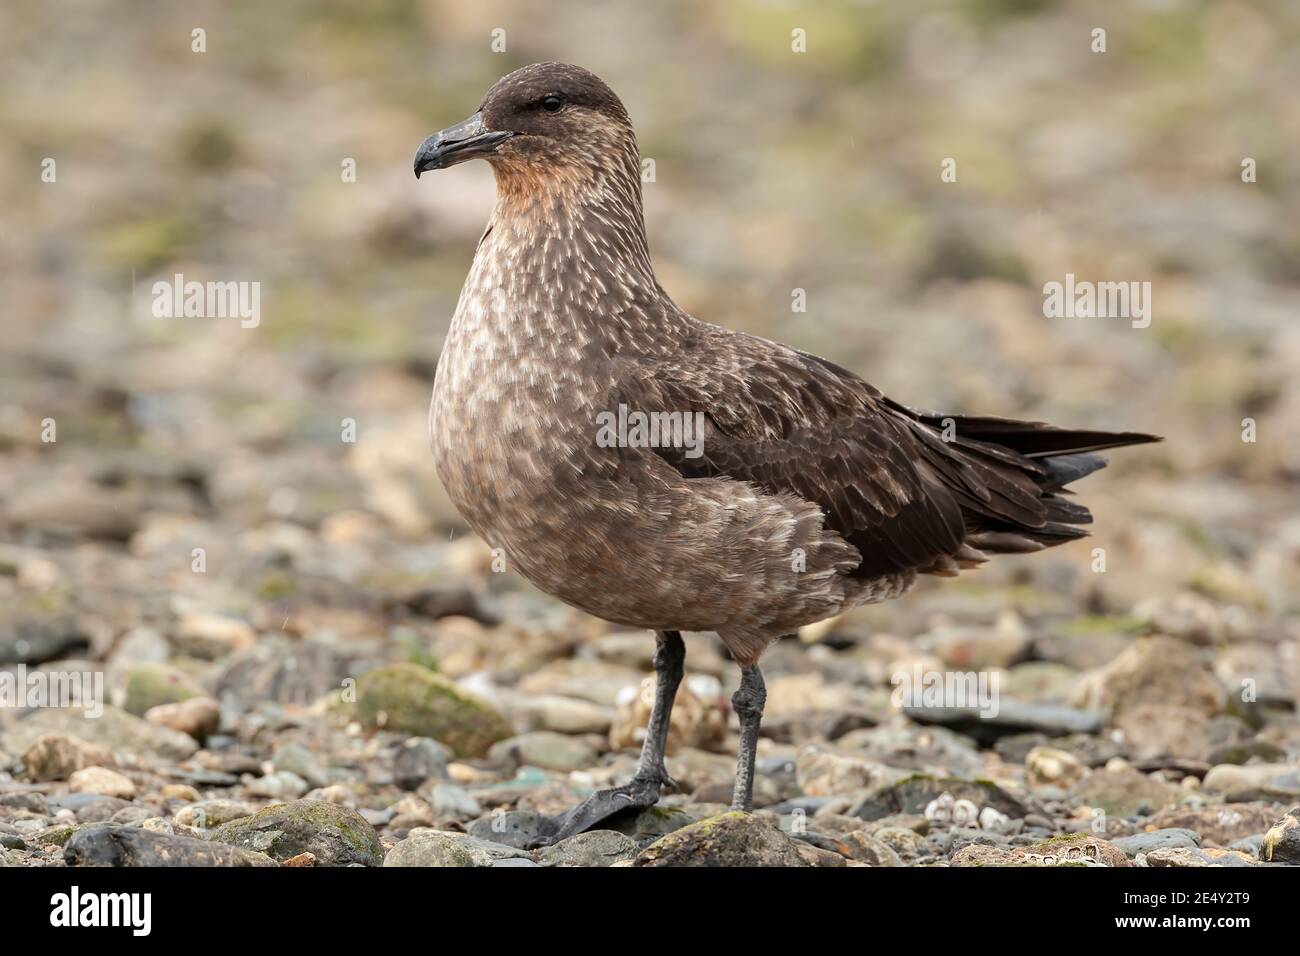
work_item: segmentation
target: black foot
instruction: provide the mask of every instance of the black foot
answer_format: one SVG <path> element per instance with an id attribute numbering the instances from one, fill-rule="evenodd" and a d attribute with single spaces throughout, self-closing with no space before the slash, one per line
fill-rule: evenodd
<path id="1" fill-rule="evenodd" d="M 529 849 L 549 846 L 576 834 L 593 829 L 606 820 L 631 810 L 642 810 L 658 804 L 662 785 L 676 790 L 676 782 L 664 771 L 653 777 L 638 776 L 624 786 L 598 791 L 567 812 L 547 819 L 547 831 L 529 845 Z"/>

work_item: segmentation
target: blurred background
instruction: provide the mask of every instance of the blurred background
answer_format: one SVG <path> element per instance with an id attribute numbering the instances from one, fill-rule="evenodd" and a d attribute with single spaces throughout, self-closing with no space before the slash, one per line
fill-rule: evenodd
<path id="1" fill-rule="evenodd" d="M 138 3 L 9 0 L 0 11 L 0 298 L 0 662 L 108 667 L 115 702 L 133 713 L 200 694 L 220 701 L 220 749 L 253 748 L 260 729 L 375 665 L 410 660 L 474 690 L 505 714 L 511 732 L 562 731 L 594 748 L 567 771 L 617 767 L 635 753 L 635 714 L 626 692 L 649 669 L 650 637 L 622 635 L 539 594 L 513 573 L 498 574 L 442 496 L 427 449 L 426 414 L 434 364 L 494 194 L 489 167 L 471 163 L 415 182 L 410 158 L 425 136 L 467 116 L 499 76 L 539 59 L 575 62 L 601 75 L 624 100 L 655 173 L 644 194 L 652 250 L 663 285 L 692 314 L 829 357 L 908 405 L 1164 434 L 1164 445 L 1123 451 L 1079 489 L 1098 519 L 1092 539 L 919 588 L 903 600 L 855 612 L 771 653 L 772 753 L 821 727 L 806 716 L 853 713 L 887 723 L 888 673 L 902 660 L 1004 670 L 1021 699 L 1098 710 L 1087 683 L 1154 633 L 1176 641 L 1225 693 L 1210 705 L 1142 692 L 1130 704 L 1175 708 L 1122 727 L 1125 706 L 1107 699 L 1103 726 L 1131 749 L 1136 727 L 1155 728 L 1144 757 L 1209 766 L 1215 745 L 1257 741 L 1272 765 L 1297 760 L 1300 611 L 1300 374 L 1300 110 L 1300 9 L 1287 2 L 971 0 L 964 2 L 453 2 L 449 0 Z M 1151 282 L 1154 318 L 1144 330 L 1123 319 L 1044 319 L 1043 284 L 1077 279 Z M 150 287 L 179 273 L 188 280 L 260 282 L 261 320 L 153 318 Z M 689 746 L 726 755 L 725 698 L 735 678 L 709 636 L 692 640 L 704 734 Z M 126 699 L 140 667 L 172 689 Z M 1260 689 L 1249 714 L 1233 703 L 1245 679 Z M 793 289 L 806 290 L 807 311 L 791 311 Z M 947 157 L 956 159 L 957 182 L 940 180 Z M 16 759 L 26 737 L 0 743 Z"/>

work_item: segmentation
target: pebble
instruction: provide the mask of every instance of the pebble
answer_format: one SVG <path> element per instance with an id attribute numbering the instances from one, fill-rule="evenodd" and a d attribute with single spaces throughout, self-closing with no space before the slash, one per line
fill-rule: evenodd
<path id="1" fill-rule="evenodd" d="M 639 851 L 638 845 L 629 837 L 616 831 L 606 830 L 593 830 L 573 836 L 538 851 L 538 861 L 545 866 L 608 866 L 618 862 L 633 859 Z"/>
<path id="2" fill-rule="evenodd" d="M 214 699 L 207 697 L 194 697 L 181 702 L 161 704 L 149 708 L 144 714 L 144 718 L 149 722 L 184 733 L 201 743 L 217 730 L 220 722 L 220 706 Z"/>
<path id="3" fill-rule="evenodd" d="M 426 737 L 409 737 L 399 746 L 394 763 L 394 779 L 398 786 L 405 790 L 416 790 L 426 781 L 431 779 L 446 780 L 448 775 L 448 766 L 454 755 L 450 749 L 437 741 Z"/>
<path id="4" fill-rule="evenodd" d="M 1045 746 L 1033 747 L 1026 756 L 1024 762 L 1029 781 L 1032 785 L 1055 784 L 1065 788 L 1071 787 L 1087 774 L 1088 770 L 1075 755 L 1067 751 Z"/>
<path id="5" fill-rule="evenodd" d="M 185 836 L 159 833 L 141 828 L 97 826 L 84 828 L 72 834 L 64 845 L 63 858 L 69 866 L 163 867 L 250 866 L 275 866 L 276 862 L 263 854 Z"/>
<path id="6" fill-rule="evenodd" d="M 1113 844 L 1121 849 L 1131 858 L 1157 849 L 1178 848 L 1200 848 L 1200 838 L 1194 831 L 1180 828 L 1164 828 L 1136 834 L 1131 836 L 1114 838 Z"/>
<path id="7" fill-rule="evenodd" d="M 263 853 L 281 861 L 311 851 L 320 865 L 331 866 L 354 864 L 377 866 L 383 861 L 383 847 L 374 828 L 353 809 L 323 802 L 301 800 L 292 803 L 273 805 L 254 814 L 221 825 L 211 833 L 213 841 Z"/>
<path id="8" fill-rule="evenodd" d="M 383 863 L 384 867 L 488 867 L 501 860 L 515 859 L 529 860 L 527 854 L 499 843 L 478 839 L 470 835 L 422 828 L 414 830 L 390 849 Z"/>
<path id="9" fill-rule="evenodd" d="M 592 766 L 596 761 L 596 753 L 592 747 L 579 738 L 550 731 L 535 731 L 500 741 L 492 746 L 487 758 L 495 763 L 514 765 L 525 764 L 548 770 L 566 772 Z"/>
<path id="10" fill-rule="evenodd" d="M 130 800 L 136 795 L 136 785 L 127 777 L 111 769 L 96 766 L 82 769 L 72 773 L 68 780 L 70 790 L 75 793 L 85 793 L 96 794 Z"/>
<path id="11" fill-rule="evenodd" d="M 1300 806 L 1292 808 L 1285 814 L 1265 833 L 1258 850 L 1258 858 L 1264 862 L 1275 863 L 1300 864 Z"/>
<path id="12" fill-rule="evenodd" d="M 732 812 L 690 824 L 662 837 L 641 851 L 633 861 L 636 866 L 666 867 L 677 866 L 700 866 L 799 867 L 809 865 L 799 850 L 795 841 L 765 820 L 753 815 Z"/>
<path id="13" fill-rule="evenodd" d="M 64 734 L 43 734 L 34 741 L 22 755 L 21 760 L 30 779 L 36 782 L 64 780 L 76 772 L 88 767 L 113 762 L 112 750 L 103 745 L 89 743 L 82 739 Z"/>
<path id="14" fill-rule="evenodd" d="M 102 744 L 117 752 L 135 754 L 167 762 L 183 761 L 194 754 L 199 746 L 193 738 L 172 729 L 157 726 L 110 705 L 104 705 L 102 715 L 90 721 L 80 709 L 46 709 L 30 714 L 0 734 L 0 747 L 10 752 L 23 753 L 43 734 L 59 734 L 78 737 L 92 744 Z"/>

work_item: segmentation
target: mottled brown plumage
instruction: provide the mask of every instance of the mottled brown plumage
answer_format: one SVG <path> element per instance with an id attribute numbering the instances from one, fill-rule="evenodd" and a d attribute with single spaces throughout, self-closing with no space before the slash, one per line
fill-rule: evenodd
<path id="1" fill-rule="evenodd" d="M 642 216 L 639 154 L 631 121 L 617 97 L 594 75 L 571 65 L 539 64 L 511 73 L 491 89 L 475 117 L 426 141 L 416 158 L 416 173 L 482 155 L 495 170 L 499 197 L 462 292 L 439 363 L 431 409 L 431 437 L 438 472 L 452 500 L 476 532 L 540 589 L 607 621 L 661 632 L 716 631 L 742 666 L 758 699 L 762 683 L 754 664 L 770 641 L 850 607 L 897 596 L 924 573 L 948 575 L 983 562 L 987 553 L 1030 551 L 1078 537 L 1090 514 L 1059 494 L 1066 482 L 1104 465 L 1095 449 L 1155 440 L 1142 434 L 1069 431 L 1035 423 L 918 413 L 889 399 L 848 370 L 784 345 L 703 322 L 681 311 L 654 278 Z M 642 411 L 704 413 L 703 455 L 691 458 L 682 448 L 600 447 L 596 416 L 622 406 Z"/>

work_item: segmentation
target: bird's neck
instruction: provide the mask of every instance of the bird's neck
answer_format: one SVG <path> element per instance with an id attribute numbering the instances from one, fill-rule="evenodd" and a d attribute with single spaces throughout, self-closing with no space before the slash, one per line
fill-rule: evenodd
<path id="1" fill-rule="evenodd" d="M 462 300 L 459 318 L 513 337 L 531 333 L 599 339 L 616 348 L 619 340 L 638 333 L 634 325 L 641 322 L 662 323 L 665 308 L 673 308 L 654 276 L 642 215 L 640 179 L 631 165 L 602 171 L 551 169 L 543 174 L 524 168 L 497 171 L 498 200 L 488 229 L 478 249 Z"/>

